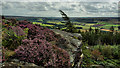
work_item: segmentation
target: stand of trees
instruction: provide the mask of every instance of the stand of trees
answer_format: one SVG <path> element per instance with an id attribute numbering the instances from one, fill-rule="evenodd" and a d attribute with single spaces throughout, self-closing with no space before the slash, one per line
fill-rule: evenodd
<path id="1" fill-rule="evenodd" d="M 102 32 L 98 29 L 93 30 L 90 26 L 90 28 L 89 31 L 83 32 L 81 32 L 81 33 L 83 37 L 82 39 L 84 40 L 82 41 L 88 43 L 88 45 L 105 45 L 103 44 L 110 45 L 119 45 L 120 43 L 120 33 L 116 32 L 114 32 L 114 28 L 113 27 L 109 28 L 113 31 L 111 32 Z"/>

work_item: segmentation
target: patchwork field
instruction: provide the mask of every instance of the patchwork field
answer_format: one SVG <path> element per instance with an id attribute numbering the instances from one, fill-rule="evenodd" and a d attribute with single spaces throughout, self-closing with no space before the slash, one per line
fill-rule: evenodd
<path id="1" fill-rule="evenodd" d="M 112 23 L 99 21 L 98 23 L 87 23 L 79 22 L 73 21 L 75 22 L 72 22 L 77 29 L 83 31 L 85 30 L 89 30 L 91 26 L 92 29 L 98 28 L 99 29 L 105 29 L 101 31 L 108 31 L 110 28 L 111 27 L 113 26 L 115 31 L 118 30 L 116 31 L 120 31 L 118 28 L 120 25 L 119 23 L 116 24 Z M 47 27 L 53 29 L 55 28 L 66 29 L 65 24 L 64 22 L 58 21 L 53 21 L 47 20 L 49 21 L 45 22 L 41 19 L 36 22 L 33 22 L 33 24 L 39 24 L 44 27 Z"/>

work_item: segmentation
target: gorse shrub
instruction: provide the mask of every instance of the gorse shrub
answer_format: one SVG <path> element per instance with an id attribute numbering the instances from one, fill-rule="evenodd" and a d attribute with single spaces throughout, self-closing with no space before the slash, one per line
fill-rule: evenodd
<path id="1" fill-rule="evenodd" d="M 30 40 L 27 39 L 23 40 L 23 44 L 20 46 L 15 50 L 16 54 L 16 57 L 21 60 L 28 62 L 31 62 L 36 64 L 39 65 L 47 67 L 57 67 L 61 66 L 61 68 L 64 67 L 68 67 L 70 65 L 69 60 L 70 62 L 69 55 L 66 51 L 65 51 L 62 49 L 55 46 L 50 45 L 47 41 L 38 39 L 39 38 L 34 38 L 36 39 Z"/>

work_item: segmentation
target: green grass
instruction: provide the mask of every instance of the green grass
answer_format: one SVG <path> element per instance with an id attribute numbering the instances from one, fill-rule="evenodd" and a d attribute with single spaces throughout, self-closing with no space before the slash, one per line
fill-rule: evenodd
<path id="1" fill-rule="evenodd" d="M 61 23 L 60 21 L 47 21 L 47 23 L 51 23 L 59 25 L 65 25 L 65 23 Z"/>
<path id="2" fill-rule="evenodd" d="M 45 27 L 47 26 L 52 27 L 55 25 L 43 24 L 39 22 L 33 22 L 33 24 L 38 24 L 42 26 L 46 26 Z"/>
<path id="3" fill-rule="evenodd" d="M 120 25 L 109 24 L 107 25 L 103 25 L 105 26 L 109 26 L 112 27 L 110 26 L 116 27 L 120 26 Z"/>
<path id="4" fill-rule="evenodd" d="M 110 24 L 112 23 L 104 22 L 99 22 L 97 23 L 95 24 Z"/>
<path id="5" fill-rule="evenodd" d="M 37 21 L 42 21 L 43 23 L 43 20 L 41 18 Z"/>
<path id="6" fill-rule="evenodd" d="M 110 24 L 109 25 L 105 25 L 100 27 L 101 28 L 110 29 L 111 26 L 115 27 L 114 28 L 114 30 L 118 30 L 118 26 L 120 26 L 120 25 L 116 25 Z"/>
<path id="7" fill-rule="evenodd" d="M 89 30 L 90 26 L 93 30 L 94 29 L 96 28 L 91 26 L 96 25 L 94 24 L 96 23 L 84 23 L 76 22 L 72 22 L 77 24 L 74 25 L 76 27 L 82 27 L 83 29 L 81 30 Z M 106 25 L 98 27 L 99 28 L 111 29 L 110 28 L 112 25 L 114 28 L 114 30 L 118 30 L 118 26 L 120 26 L 120 25 L 115 25 L 111 23 L 107 22 L 100 22 L 98 23 L 95 24 L 104 24 Z M 41 22 L 33 22 L 33 24 L 40 24 L 41 26 L 50 27 L 52 28 L 56 26 L 53 25 L 40 23 Z M 58 25 L 65 25 L 65 23 L 61 23 L 60 21 L 47 21 L 47 23 L 52 23 Z M 39 19 L 39 21 L 44 21 L 41 19 Z M 61 29 L 66 29 L 66 27 L 65 27 Z M 82 24 L 80 25 L 76 25 L 78 24 Z M 86 25 L 83 25 L 84 24 Z"/>

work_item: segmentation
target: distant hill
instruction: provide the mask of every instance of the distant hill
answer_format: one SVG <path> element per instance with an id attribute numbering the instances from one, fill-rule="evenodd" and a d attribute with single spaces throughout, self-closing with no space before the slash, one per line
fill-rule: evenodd
<path id="1" fill-rule="evenodd" d="M 74 22 L 74 21 L 79 22 L 83 22 L 87 23 L 91 22 L 95 23 L 97 21 L 118 21 L 119 20 L 120 21 L 119 17 L 70 17 L 70 20 Z M 34 17 L 20 16 L 4 16 L 4 17 L 9 19 L 10 18 L 14 18 L 18 20 L 27 20 L 33 22 L 34 22 L 40 19 L 40 18 L 44 20 L 45 21 L 50 21 L 48 20 L 53 21 L 63 21 L 62 17 Z"/>

